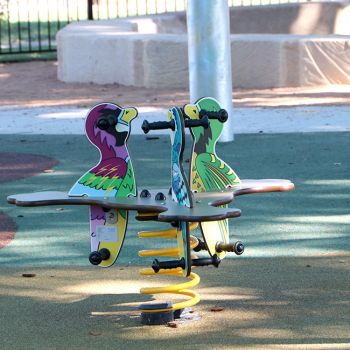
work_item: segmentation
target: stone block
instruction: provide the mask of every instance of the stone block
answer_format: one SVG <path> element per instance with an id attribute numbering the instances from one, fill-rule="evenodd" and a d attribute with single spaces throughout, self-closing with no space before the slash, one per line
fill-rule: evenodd
<path id="1" fill-rule="evenodd" d="M 160 34 L 144 42 L 143 62 L 144 72 L 144 86 L 148 88 L 186 88 L 188 85 L 188 63 L 187 40 L 187 35 L 178 35 Z"/>
<path id="2" fill-rule="evenodd" d="M 268 88 L 274 86 L 276 87 L 281 85 L 281 50 L 282 42 L 280 38 L 272 37 L 269 35 L 231 35 L 231 44 L 232 74 L 233 86 L 237 88 Z"/>
<path id="3" fill-rule="evenodd" d="M 167 14 L 103 21 L 89 21 L 74 23 L 67 26 L 57 34 L 58 56 L 58 79 L 67 82 L 110 84 L 114 83 L 129 86 L 152 88 L 181 88 L 188 89 L 188 59 L 186 27 L 186 17 L 184 13 Z M 231 34 L 232 78 L 234 87 L 250 89 L 305 86 L 331 84 L 350 84 L 350 36 L 342 35 L 309 35 L 271 34 L 253 34 Z M 273 16 L 264 8 L 258 6 L 250 9 L 235 9 L 231 14 L 231 19 L 239 12 L 243 19 L 245 11 L 251 16 L 261 16 L 261 31 L 286 31 L 279 19 L 275 19 L 274 26 L 265 19 L 283 16 L 289 16 L 289 25 L 301 22 L 310 26 L 310 20 L 306 23 L 307 14 L 311 12 L 320 14 L 313 19 L 313 29 L 297 25 L 299 31 L 312 32 L 324 31 L 328 33 L 337 18 L 336 30 L 347 33 L 346 24 L 350 14 L 349 7 L 338 3 L 334 4 L 322 3 L 322 5 L 312 4 L 290 4 L 276 8 L 267 6 L 275 11 Z M 254 31 L 259 22 L 254 23 L 254 27 L 245 29 Z M 292 12 L 284 11 L 293 8 Z"/>

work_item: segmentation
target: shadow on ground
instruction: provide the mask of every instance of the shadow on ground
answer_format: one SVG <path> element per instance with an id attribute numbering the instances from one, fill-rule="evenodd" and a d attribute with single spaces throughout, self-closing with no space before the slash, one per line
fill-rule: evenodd
<path id="1" fill-rule="evenodd" d="M 328 349 L 347 349 L 350 344 L 349 324 L 350 318 L 350 283 L 348 278 L 350 271 L 350 258 L 329 257 L 325 258 L 290 258 L 238 259 L 225 261 L 219 269 L 209 268 L 196 270 L 202 279 L 198 289 L 203 301 L 193 309 L 202 318 L 198 321 L 183 323 L 176 329 L 163 326 L 141 326 L 137 306 L 152 297 L 137 294 L 138 288 L 148 285 L 159 285 L 160 277 L 139 278 L 136 267 L 103 269 L 82 268 L 22 269 L 1 269 L 0 292 L 2 315 L 6 315 L 6 322 L 2 323 L 1 349 L 95 349 L 120 348 L 137 349 L 229 349 L 237 348 L 260 349 L 264 346 L 268 349 L 280 348 L 295 349 L 323 349 L 320 344 Z M 20 275 L 24 272 L 36 273 L 36 277 L 26 279 Z M 220 312 L 210 312 L 211 308 L 216 305 L 222 306 L 224 310 Z"/>

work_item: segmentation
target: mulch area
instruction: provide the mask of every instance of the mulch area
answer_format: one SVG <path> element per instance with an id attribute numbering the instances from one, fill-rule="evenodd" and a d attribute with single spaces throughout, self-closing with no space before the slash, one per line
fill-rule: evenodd
<path id="1" fill-rule="evenodd" d="M 44 171 L 50 171 L 51 168 L 58 164 L 58 160 L 48 157 L 34 154 L 14 153 L 0 153 L 0 183 L 3 183 L 17 180 L 32 176 Z M 4 248 L 7 245 L 14 239 L 17 229 L 17 225 L 9 216 L 2 212 L 0 212 L 0 249 Z"/>
<path id="2" fill-rule="evenodd" d="M 189 102 L 189 92 L 185 89 L 151 89 L 128 87 L 115 84 L 105 85 L 70 83 L 61 82 L 57 78 L 57 61 L 33 61 L 18 63 L 0 63 L 0 106 L 40 107 L 49 106 L 89 107 L 102 102 L 113 102 L 125 106 L 141 107 L 146 106 L 168 108 L 175 105 L 181 106 Z M 350 85 L 334 85 L 330 86 L 295 88 L 255 89 L 246 90 L 234 89 L 233 94 L 234 107 L 267 107 L 311 105 L 331 105 L 350 104 Z"/>
<path id="3" fill-rule="evenodd" d="M 15 153 L 0 153 L 0 183 L 18 180 L 35 175 L 43 171 L 48 170 L 58 164 L 58 160 L 45 156 L 33 154 Z"/>
<path id="4" fill-rule="evenodd" d="M 4 248 L 7 245 L 14 239 L 17 230 L 17 226 L 16 224 L 9 216 L 2 212 L 0 212 L 0 249 Z"/>

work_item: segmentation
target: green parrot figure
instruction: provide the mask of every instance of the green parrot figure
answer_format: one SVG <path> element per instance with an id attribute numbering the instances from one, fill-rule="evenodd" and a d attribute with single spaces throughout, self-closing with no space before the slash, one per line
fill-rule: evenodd
<path id="1" fill-rule="evenodd" d="M 209 128 L 200 127 L 190 128 L 193 139 L 193 146 L 190 167 L 190 182 L 191 190 L 195 192 L 214 191 L 225 189 L 230 187 L 239 186 L 241 180 L 230 166 L 217 156 L 215 148 L 224 126 L 223 122 L 217 119 L 209 118 Z M 216 254 L 221 258 L 225 257 L 226 252 L 216 252 L 216 244 L 220 242 L 229 243 L 229 231 L 228 220 L 222 220 L 213 222 L 204 222 L 199 225 L 209 252 L 212 255 Z M 218 112 L 222 109 L 216 99 L 209 97 L 200 98 L 195 104 L 188 104 L 184 106 L 184 112 L 187 117 L 191 119 L 199 119 L 207 112 Z"/>

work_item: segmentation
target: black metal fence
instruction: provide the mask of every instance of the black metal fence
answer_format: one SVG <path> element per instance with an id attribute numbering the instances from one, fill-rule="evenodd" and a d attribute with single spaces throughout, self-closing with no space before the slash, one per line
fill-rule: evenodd
<path id="1" fill-rule="evenodd" d="M 186 0 L 0 0 L 0 55 L 16 54 L 21 53 L 35 53 L 55 51 L 56 47 L 55 37 L 57 32 L 64 26 L 73 21 L 92 19 L 96 20 L 158 13 L 165 12 L 184 10 L 186 5 Z"/>
<path id="2" fill-rule="evenodd" d="M 121 17 L 134 16 L 167 12 L 180 11 L 186 9 L 186 0 L 0 0 L 0 56 L 22 53 L 39 53 L 55 51 L 56 47 L 55 35 L 63 27 L 72 21 L 109 19 Z M 287 2 L 291 1 L 296 2 L 301 0 L 228 0 L 230 6 L 257 5 Z"/>

